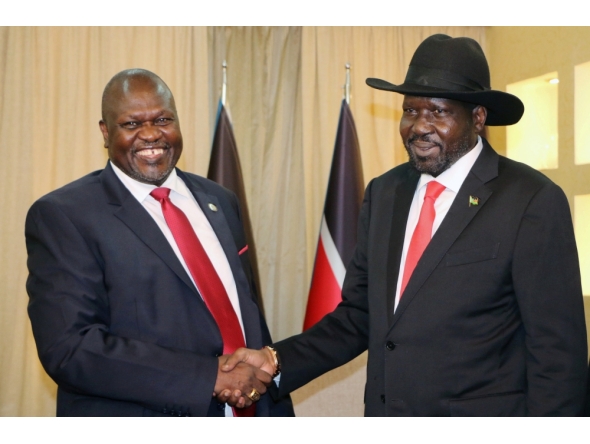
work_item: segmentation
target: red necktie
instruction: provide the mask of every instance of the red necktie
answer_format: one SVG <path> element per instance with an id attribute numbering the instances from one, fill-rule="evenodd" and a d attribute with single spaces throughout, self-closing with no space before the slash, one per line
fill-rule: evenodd
<path id="1" fill-rule="evenodd" d="M 184 212 L 174 205 L 169 198 L 170 189 L 161 187 L 154 190 L 149 194 L 161 203 L 163 215 L 198 289 L 205 303 L 215 320 L 222 336 L 224 354 L 233 353 L 236 349 L 246 346 L 238 318 L 232 306 L 226 291 L 216 271 L 203 247 Z M 247 409 L 234 409 L 235 416 L 254 416 L 255 404 Z"/>
<path id="2" fill-rule="evenodd" d="M 426 248 L 432 236 L 432 228 L 436 213 L 434 207 L 435 201 L 446 187 L 434 181 L 428 183 L 418 222 L 412 236 L 406 258 L 401 288 L 400 289 L 400 299 L 402 297 L 407 284 L 422 254 Z"/>

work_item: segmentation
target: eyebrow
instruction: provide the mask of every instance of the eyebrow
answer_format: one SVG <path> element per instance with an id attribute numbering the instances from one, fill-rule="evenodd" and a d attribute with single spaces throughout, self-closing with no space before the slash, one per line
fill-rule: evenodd
<path id="1" fill-rule="evenodd" d="M 128 120 L 142 120 L 143 118 L 143 114 L 145 113 L 136 113 L 134 114 L 128 114 L 123 117 L 121 117 L 121 120 L 127 121 Z M 168 112 L 166 110 L 162 110 L 152 119 L 154 119 L 158 118 L 166 114 Z"/>

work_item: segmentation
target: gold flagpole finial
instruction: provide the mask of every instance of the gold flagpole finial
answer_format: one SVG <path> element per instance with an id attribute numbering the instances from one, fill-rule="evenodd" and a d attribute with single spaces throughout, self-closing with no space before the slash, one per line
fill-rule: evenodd
<path id="1" fill-rule="evenodd" d="M 350 91 L 351 87 L 350 82 L 350 71 L 351 67 L 350 63 L 346 63 L 345 65 L 346 73 L 346 77 L 344 89 L 345 91 L 344 97 L 348 105 L 350 102 Z"/>
<path id="2" fill-rule="evenodd" d="M 224 60 L 222 64 L 222 71 L 223 75 L 222 80 L 222 86 L 221 101 L 223 106 L 225 106 L 226 100 L 227 77 L 227 64 L 225 60 Z"/>

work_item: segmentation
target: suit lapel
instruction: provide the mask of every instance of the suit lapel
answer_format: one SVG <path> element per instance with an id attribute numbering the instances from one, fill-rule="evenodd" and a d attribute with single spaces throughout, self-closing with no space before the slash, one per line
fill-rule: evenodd
<path id="1" fill-rule="evenodd" d="M 177 170 L 178 174 L 185 183 L 193 195 L 209 221 L 224 251 L 233 274 L 237 290 L 239 301 L 242 320 L 246 336 L 246 342 L 248 346 L 258 348 L 262 346 L 262 333 L 260 328 L 258 307 L 251 296 L 248 280 L 244 272 L 238 253 L 238 247 L 227 221 L 223 208 L 218 199 L 215 195 L 205 192 L 199 184 L 192 180 L 188 176 Z M 213 204 L 216 211 L 211 208 L 209 204 Z"/>
<path id="2" fill-rule="evenodd" d="M 393 204 L 392 219 L 389 243 L 387 266 L 387 303 L 388 325 L 392 324 L 393 320 L 396 290 L 402 252 L 404 242 L 407 219 L 420 174 L 412 168 L 408 170 L 407 177 L 396 189 Z"/>
<path id="3" fill-rule="evenodd" d="M 492 189 L 485 184 L 498 175 L 498 156 L 483 138 L 484 147 L 482 151 L 461 187 L 446 216 L 422 255 L 408 283 L 403 296 L 393 317 L 392 327 L 403 314 L 405 310 L 456 240 L 486 203 L 492 194 Z M 470 205 L 470 196 L 478 197 L 478 205 Z"/>
<path id="4" fill-rule="evenodd" d="M 113 215 L 119 219 L 144 243 L 191 289 L 202 303 L 204 308 L 208 311 L 197 290 L 165 237 L 153 219 L 143 207 L 133 196 L 120 181 L 108 163 L 106 167 L 101 174 L 101 179 L 109 204 L 113 206 Z M 259 348 L 263 345 L 258 307 L 250 295 L 249 285 L 241 264 L 234 238 L 224 215 L 223 207 L 216 196 L 205 192 L 200 184 L 177 169 L 178 174 L 190 190 L 212 226 L 226 255 L 235 279 L 243 322 L 246 335 L 246 342 L 249 346 Z M 209 207 L 210 203 L 214 204 L 218 211 L 214 211 Z"/>
<path id="5" fill-rule="evenodd" d="M 126 188 L 116 176 L 109 163 L 103 171 L 101 175 L 101 180 L 108 198 L 109 202 L 114 208 L 113 215 L 118 218 L 143 242 L 188 286 L 197 294 L 196 289 L 170 245 L 158 226 L 151 216 Z"/>

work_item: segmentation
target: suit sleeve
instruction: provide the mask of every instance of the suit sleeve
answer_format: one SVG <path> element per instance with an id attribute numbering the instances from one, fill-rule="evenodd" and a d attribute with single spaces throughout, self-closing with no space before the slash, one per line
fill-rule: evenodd
<path id="1" fill-rule="evenodd" d="M 514 288 L 525 329 L 527 392 L 527 407 L 529 415 L 578 415 L 582 410 L 586 383 L 587 361 L 587 345 L 583 303 L 578 258 L 572 223 L 567 199 L 559 187 L 549 182 L 532 199 L 521 222 L 515 247 L 513 265 L 513 278 Z"/>
<path id="2" fill-rule="evenodd" d="M 252 348 L 259 348 L 263 345 L 268 345 L 272 343 L 271 336 L 261 306 L 262 300 L 259 295 L 250 258 L 249 256 L 255 252 L 251 249 L 244 252 L 240 255 L 241 264 L 247 278 L 251 299 L 257 307 L 259 325 L 260 325 L 262 343 L 254 346 L 248 344 Z M 295 416 L 291 399 L 288 395 L 279 396 L 276 384 L 274 381 L 269 389 L 269 396 L 265 395 L 257 405 L 257 412 L 273 417 Z M 236 225 L 233 224 L 233 217 L 230 223 L 233 232 L 239 232 L 241 237 L 247 241 L 243 223 L 243 217 L 238 198 L 233 192 L 227 190 L 230 196 L 228 200 L 232 205 L 233 211 L 237 216 Z M 239 243 L 236 248 L 241 249 L 243 244 Z M 268 411 L 265 410 L 267 405 Z"/>
<path id="3" fill-rule="evenodd" d="M 368 348 L 369 314 L 367 290 L 368 280 L 368 266 L 367 253 L 372 181 L 367 187 L 361 209 L 357 235 L 357 244 L 351 261 L 346 271 L 342 292 L 342 301 L 333 312 L 327 315 L 305 332 L 279 342 L 275 346 L 280 357 L 282 369 L 279 394 L 286 394 L 304 385 L 325 373 L 350 361 Z"/>
<path id="4" fill-rule="evenodd" d="M 161 411 L 175 407 L 178 412 L 194 415 L 206 415 L 210 405 L 217 372 L 217 359 L 214 355 L 202 356 L 186 350 L 169 348 L 150 342 L 114 335 L 110 329 L 112 312 L 104 277 L 104 263 L 91 246 L 92 241 L 84 238 L 76 225 L 58 206 L 48 201 L 41 200 L 32 207 L 27 216 L 25 230 L 29 273 L 27 289 L 30 298 L 28 309 L 40 359 L 45 369 L 58 385 L 73 393 L 136 403 Z M 132 306 L 126 316 L 135 316 Z"/>

